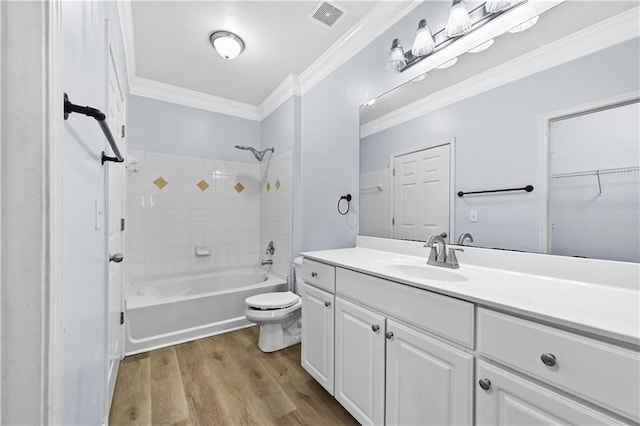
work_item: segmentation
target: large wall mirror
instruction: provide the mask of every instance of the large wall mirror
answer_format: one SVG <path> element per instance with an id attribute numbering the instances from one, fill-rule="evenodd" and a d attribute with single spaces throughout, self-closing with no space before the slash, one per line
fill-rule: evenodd
<path id="1" fill-rule="evenodd" d="M 464 234 L 464 245 L 634 262 L 640 262 L 640 41 L 637 23 L 638 5 L 633 2 L 566 1 L 541 14 L 537 24 L 523 32 L 502 34 L 487 51 L 460 55 L 454 67 L 433 70 L 361 106 L 360 173 L 360 235 L 423 241 L 435 233 L 446 234 L 447 242 L 456 243 Z"/>

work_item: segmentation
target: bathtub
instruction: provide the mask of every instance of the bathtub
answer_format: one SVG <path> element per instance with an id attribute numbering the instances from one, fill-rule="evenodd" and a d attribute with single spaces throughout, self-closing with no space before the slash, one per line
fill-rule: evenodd
<path id="1" fill-rule="evenodd" d="M 244 301 L 246 297 L 261 293 L 287 290 L 287 282 L 260 269 L 241 269 L 194 276 L 180 277 L 164 280 L 134 284 L 125 301 L 126 319 L 126 351 L 127 355 L 143 352 L 221 333 L 252 325 L 244 316 Z"/>

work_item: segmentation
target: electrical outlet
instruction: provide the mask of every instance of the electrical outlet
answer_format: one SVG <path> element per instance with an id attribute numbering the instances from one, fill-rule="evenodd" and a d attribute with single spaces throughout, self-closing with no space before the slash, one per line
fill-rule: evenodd
<path id="1" fill-rule="evenodd" d="M 102 204 L 99 199 L 94 199 L 95 211 L 95 229 L 99 231 L 102 227 L 103 219 L 103 211 Z"/>
<path id="2" fill-rule="evenodd" d="M 470 213 L 470 222 L 478 222 L 478 211 L 476 210 L 471 210 Z"/>

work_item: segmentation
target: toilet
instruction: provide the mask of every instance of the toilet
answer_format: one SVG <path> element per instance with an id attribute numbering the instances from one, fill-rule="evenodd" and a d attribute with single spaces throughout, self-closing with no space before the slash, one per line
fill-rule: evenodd
<path id="1" fill-rule="evenodd" d="M 260 325 L 260 329 L 258 345 L 263 352 L 274 352 L 301 342 L 301 314 L 302 298 L 292 291 L 265 293 L 252 296 L 245 299 L 245 315 L 248 320 Z M 294 290 L 297 289 L 297 281 L 302 263 L 302 258 L 296 258 L 294 262 Z"/>

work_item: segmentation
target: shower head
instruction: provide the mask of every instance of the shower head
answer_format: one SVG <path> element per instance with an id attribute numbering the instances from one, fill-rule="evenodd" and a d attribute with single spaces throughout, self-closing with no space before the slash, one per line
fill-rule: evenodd
<path id="1" fill-rule="evenodd" d="M 271 153 L 275 152 L 273 147 L 265 149 L 266 150 L 259 151 L 254 148 L 249 146 L 245 146 L 235 145 L 235 148 L 243 150 L 247 150 L 251 152 L 255 157 L 258 161 L 262 161 L 266 152 L 270 151 Z"/>

